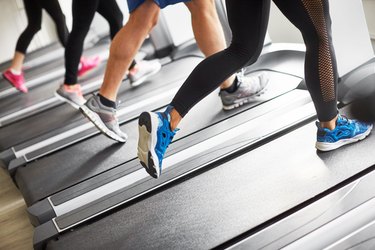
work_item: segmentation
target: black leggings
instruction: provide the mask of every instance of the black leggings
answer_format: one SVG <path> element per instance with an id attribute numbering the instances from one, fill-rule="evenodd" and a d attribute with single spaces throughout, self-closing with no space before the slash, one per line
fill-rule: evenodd
<path id="1" fill-rule="evenodd" d="M 217 88 L 228 77 L 247 64 L 256 62 L 262 49 L 268 23 L 270 6 L 270 0 L 226 0 L 228 19 L 233 35 L 231 45 L 226 49 L 204 60 L 196 67 L 175 96 L 171 104 L 183 118 L 193 106 Z M 338 75 L 331 35 L 331 20 L 329 14 L 328 0 L 273 0 L 278 7 L 289 20 L 301 31 L 306 45 L 305 74 L 306 84 L 314 103 L 320 121 L 329 121 L 337 115 L 337 87 Z"/>
<path id="2" fill-rule="evenodd" d="M 42 9 L 45 9 L 51 17 L 55 23 L 57 29 L 58 37 L 62 45 L 65 47 L 68 39 L 69 33 L 65 21 L 65 17 L 63 13 L 57 0 L 23 0 L 28 22 L 28 24 L 26 28 L 20 36 L 17 43 L 16 47 L 16 51 L 21 53 L 26 54 L 27 49 L 33 38 L 36 33 L 41 29 L 42 17 Z"/>
<path id="3" fill-rule="evenodd" d="M 66 70 L 64 83 L 68 85 L 73 85 L 77 83 L 77 78 L 78 68 L 83 49 L 84 40 L 88 32 L 96 11 L 108 21 L 110 28 L 110 35 L 112 40 L 122 27 L 123 15 L 115 0 L 73 0 L 73 26 L 67 45 L 65 52 L 65 64 Z M 133 60 L 132 67 L 135 63 Z"/>

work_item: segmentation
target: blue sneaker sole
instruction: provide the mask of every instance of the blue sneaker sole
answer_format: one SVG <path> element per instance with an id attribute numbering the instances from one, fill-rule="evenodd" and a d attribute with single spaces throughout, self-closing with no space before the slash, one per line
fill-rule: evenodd
<path id="1" fill-rule="evenodd" d="M 346 145 L 360 141 L 366 138 L 370 133 L 373 127 L 373 125 L 371 125 L 364 133 L 356 135 L 356 136 L 352 138 L 344 139 L 338 141 L 334 143 L 320 142 L 316 142 L 316 148 L 320 151 L 326 152 L 327 151 L 331 151 L 339 148 L 345 145 Z"/>
<path id="2" fill-rule="evenodd" d="M 157 135 L 155 129 L 153 132 L 153 127 L 157 128 L 158 119 L 157 117 L 153 117 L 152 113 L 147 112 L 143 112 L 139 117 L 138 126 L 139 131 L 138 150 L 138 157 L 142 166 L 144 167 L 148 174 L 154 178 L 158 178 L 160 176 L 160 172 L 158 164 L 158 159 L 155 150 L 154 150 L 156 145 L 157 139 Z"/>

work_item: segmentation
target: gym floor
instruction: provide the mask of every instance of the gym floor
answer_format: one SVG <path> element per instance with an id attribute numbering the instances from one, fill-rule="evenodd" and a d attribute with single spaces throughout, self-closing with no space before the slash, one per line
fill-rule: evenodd
<path id="1" fill-rule="evenodd" d="M 33 228 L 29 221 L 26 210 L 26 205 L 21 195 L 9 176 L 4 169 L 0 168 L 0 204 L 2 204 L 0 207 L 0 249 L 4 250 L 13 249 L 11 250 L 26 249 L 32 249 Z"/>

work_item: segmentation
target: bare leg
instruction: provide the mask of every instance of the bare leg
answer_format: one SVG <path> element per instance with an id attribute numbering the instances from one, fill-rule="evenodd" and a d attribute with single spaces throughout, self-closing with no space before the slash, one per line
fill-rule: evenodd
<path id="1" fill-rule="evenodd" d="M 180 114 L 173 108 L 170 113 L 171 119 L 170 124 L 170 128 L 173 132 L 177 127 L 180 122 L 181 122 L 182 118 Z"/>
<path id="2" fill-rule="evenodd" d="M 131 13 L 127 23 L 117 34 L 112 42 L 110 50 L 110 56 L 107 65 L 104 80 L 99 93 L 108 99 L 115 101 L 117 97 L 117 93 L 123 78 L 137 52 L 148 34 L 156 24 L 160 10 L 158 6 L 153 1 L 148 0 Z"/>
<path id="3" fill-rule="evenodd" d="M 22 71 L 23 61 L 24 63 L 25 56 L 24 54 L 16 51 L 13 58 L 12 63 L 10 68 L 17 71 Z"/>
<path id="4" fill-rule="evenodd" d="M 192 1 L 185 3 L 191 13 L 192 19 L 192 24 L 193 30 L 197 44 L 200 49 L 206 57 L 212 56 L 211 55 L 223 50 L 227 47 L 222 27 L 217 14 L 214 0 L 192 0 Z M 230 87 L 236 77 L 232 76 L 222 83 L 220 87 L 222 89 Z"/>
<path id="5" fill-rule="evenodd" d="M 335 129 L 336 125 L 336 123 L 338 116 L 335 117 L 335 118 L 329 121 L 325 122 L 320 122 L 321 127 L 330 129 L 331 130 Z"/>

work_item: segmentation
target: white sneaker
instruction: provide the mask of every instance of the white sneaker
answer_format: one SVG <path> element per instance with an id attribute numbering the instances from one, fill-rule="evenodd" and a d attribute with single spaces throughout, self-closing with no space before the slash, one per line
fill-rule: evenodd
<path id="1" fill-rule="evenodd" d="M 159 60 L 155 59 L 156 60 L 144 61 L 146 60 L 138 62 L 136 65 L 128 74 L 129 79 L 132 86 L 137 86 L 141 84 L 151 76 L 155 74 L 160 71 L 161 67 Z"/>
<path id="2" fill-rule="evenodd" d="M 230 93 L 222 89 L 219 94 L 221 98 L 224 110 L 229 110 L 240 107 L 244 104 L 249 102 L 257 96 L 259 96 L 264 93 L 268 84 L 269 80 L 266 73 L 262 73 L 258 75 L 246 77 L 247 76 L 237 76 L 238 82 L 238 88 L 234 93 Z"/>

